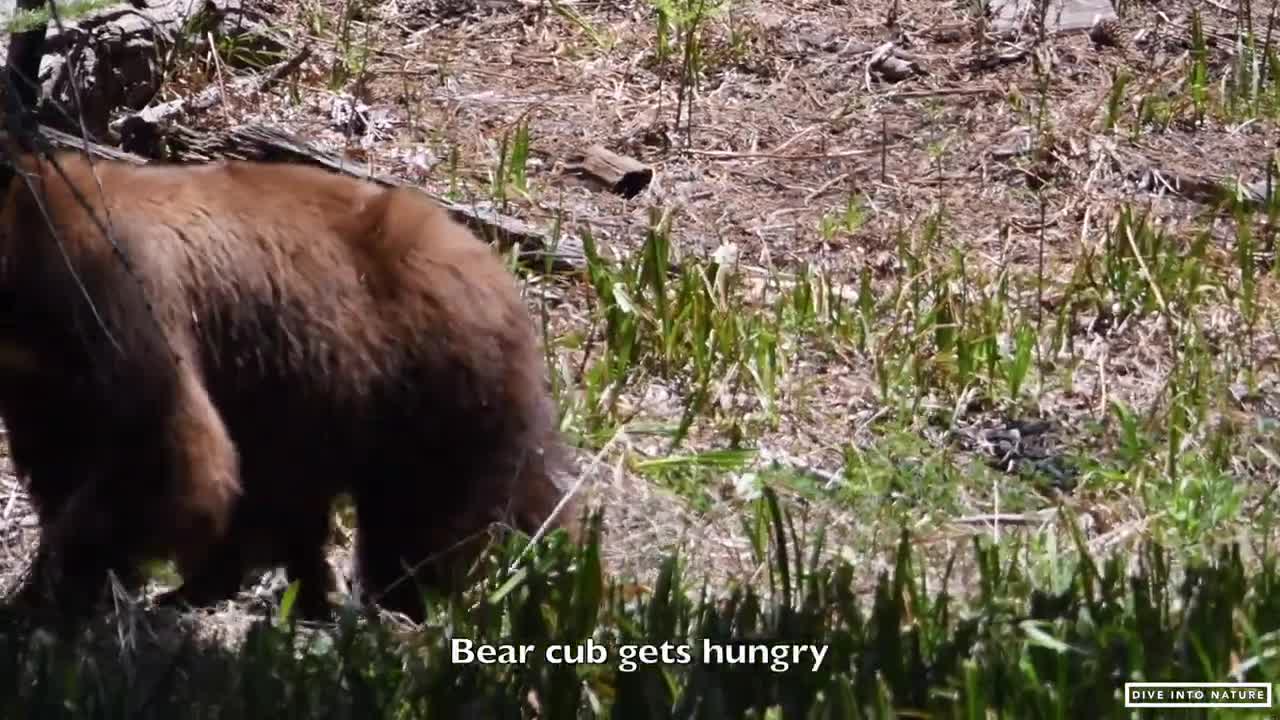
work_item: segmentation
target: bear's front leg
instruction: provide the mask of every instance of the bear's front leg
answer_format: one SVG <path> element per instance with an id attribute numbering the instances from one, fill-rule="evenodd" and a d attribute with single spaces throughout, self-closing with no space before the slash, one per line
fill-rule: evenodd
<path id="1" fill-rule="evenodd" d="M 143 560 L 174 557 L 184 578 L 200 574 L 212 552 L 224 541 L 240 491 L 237 454 L 228 433 L 195 372 L 188 365 L 178 367 L 172 391 L 159 406 L 141 406 L 149 412 L 135 412 L 128 423 L 111 433 L 118 439 L 113 455 L 70 498 L 44 530 L 33 576 L 21 599 L 54 606 L 73 615 L 84 615 L 101 596 L 110 569 L 131 582 L 140 581 L 138 569 Z"/>

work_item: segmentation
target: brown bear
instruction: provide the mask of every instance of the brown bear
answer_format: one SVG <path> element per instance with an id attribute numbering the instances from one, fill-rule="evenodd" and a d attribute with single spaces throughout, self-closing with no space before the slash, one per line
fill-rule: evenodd
<path id="1" fill-rule="evenodd" d="M 51 155 L 19 154 L 0 209 L 0 408 L 16 470 L 25 479 L 42 525 L 41 545 L 22 599 L 70 610 L 97 596 L 109 569 L 136 588 L 143 560 L 175 558 L 185 584 L 169 598 L 202 605 L 234 595 L 248 569 L 281 563 L 301 583 L 300 606 L 308 614 L 321 611 L 335 582 L 324 555 L 334 497 L 349 492 L 357 515 L 357 577 L 383 607 L 421 617 L 415 582 L 400 581 L 410 567 L 417 582 L 447 584 L 458 566 L 473 557 L 488 527 L 576 529 L 576 506 L 562 500 L 560 444 L 541 345 L 514 279 L 497 254 L 420 191 L 393 189 L 304 165 L 239 162 L 144 167 L 65 152 Z"/>

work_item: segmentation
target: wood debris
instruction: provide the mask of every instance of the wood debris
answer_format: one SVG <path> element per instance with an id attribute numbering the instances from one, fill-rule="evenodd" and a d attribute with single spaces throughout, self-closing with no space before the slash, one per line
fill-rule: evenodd
<path id="1" fill-rule="evenodd" d="M 904 50 L 893 43 L 886 43 L 872 50 L 868 65 L 869 72 L 875 73 L 882 79 L 892 83 L 899 82 L 924 73 L 923 68 L 912 54 Z"/>
<path id="2" fill-rule="evenodd" d="M 653 176 L 652 169 L 632 158 L 617 154 L 600 145 L 592 145 L 583 152 L 568 159 L 565 166 L 566 173 L 585 179 L 590 183 L 627 198 L 633 198 L 648 186 Z"/>
<path id="3" fill-rule="evenodd" d="M 1050 0 L 1044 18 L 1045 32 L 1053 35 L 1087 31 L 1100 22 L 1119 20 L 1110 0 Z M 1036 28 L 1038 21 L 1038 2 L 1034 0 L 990 0 L 990 11 L 993 30 L 999 35 L 1014 34 Z"/>

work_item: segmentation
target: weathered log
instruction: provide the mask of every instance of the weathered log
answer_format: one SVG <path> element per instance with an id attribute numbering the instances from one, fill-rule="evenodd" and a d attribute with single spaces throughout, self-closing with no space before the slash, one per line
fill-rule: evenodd
<path id="1" fill-rule="evenodd" d="M 1024 27 L 1033 25 L 1042 20 L 1047 33 L 1053 35 L 1087 31 L 1098 21 L 1116 20 L 1117 16 L 1110 0 L 1051 0 L 1042 7 L 1032 0 L 993 0 L 988 5 L 994 31 L 1001 35 L 1016 33 Z M 1043 18 L 1038 14 L 1043 10 Z"/>
<path id="2" fill-rule="evenodd" d="M 9 74 L 20 72 L 39 80 L 39 107 L 34 104 L 37 97 L 32 87 L 20 99 L 29 107 L 38 107 L 39 122 L 73 132 L 86 132 L 95 139 L 109 139 L 108 116 L 119 108 L 139 109 L 153 98 L 163 78 L 162 63 L 170 47 L 188 37 L 201 44 L 209 34 L 240 37 L 255 37 L 254 43 L 266 49 L 279 50 L 285 46 L 273 39 L 262 17 L 240 0 L 149 0 L 144 8 L 122 3 L 72 17 L 57 17 L 42 34 L 40 27 L 11 37 L 9 55 L 19 55 L 23 62 L 10 65 Z M 45 0 L 22 0 L 24 4 L 45 7 Z M 31 75 L 30 66 L 38 66 L 38 73 Z M 36 47 L 41 36 L 43 48 Z"/>
<path id="3" fill-rule="evenodd" d="M 224 33 L 233 36 L 256 34 L 266 39 L 271 38 L 266 23 L 266 17 L 241 0 L 147 0 L 144 8 L 128 3 L 120 3 L 69 18 L 64 18 L 49 28 L 47 39 L 47 53 L 62 54 L 72 47 L 102 41 L 118 48 L 136 40 L 158 46 L 172 44 L 183 33 L 197 27 L 200 32 Z"/>
<path id="4" fill-rule="evenodd" d="M 612 192 L 627 198 L 635 197 L 649 185 L 653 175 L 652 169 L 629 157 L 621 156 L 599 145 L 593 145 L 584 152 L 568 159 L 565 166 L 565 172 L 585 179 L 592 183 L 602 186 Z"/>

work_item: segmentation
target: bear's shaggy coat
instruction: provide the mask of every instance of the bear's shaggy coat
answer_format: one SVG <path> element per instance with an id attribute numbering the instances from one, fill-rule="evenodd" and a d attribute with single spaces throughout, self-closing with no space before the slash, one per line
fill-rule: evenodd
<path id="1" fill-rule="evenodd" d="M 419 191 L 393 189 L 302 165 L 226 162 L 192 166 L 138 166 L 61 153 L 20 156 L 0 209 L 0 407 L 14 464 L 27 483 L 42 526 L 41 548 L 22 598 L 68 608 L 96 595 L 109 569 L 136 586 L 140 561 L 173 556 L 185 581 L 174 597 L 201 605 L 234 595 L 247 569 L 281 563 L 302 585 L 301 608 L 320 611 L 335 581 L 324 556 L 333 498 L 348 491 L 356 506 L 358 578 L 375 597 L 425 560 L 417 581 L 438 583 L 477 547 L 444 553 L 499 522 L 531 532 L 549 518 L 563 494 L 555 479 L 559 445 L 540 343 L 513 278 L 496 254 Z M 413 581 L 379 599 L 384 607 L 420 615 Z M 551 526 L 573 528 L 575 510 L 567 504 Z"/>

